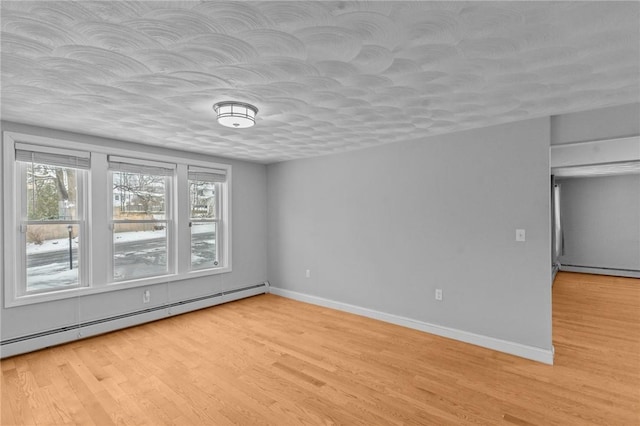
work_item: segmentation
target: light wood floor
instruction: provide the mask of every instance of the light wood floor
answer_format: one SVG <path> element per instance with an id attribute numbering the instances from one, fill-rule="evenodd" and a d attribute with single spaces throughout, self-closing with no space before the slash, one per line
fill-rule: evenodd
<path id="1" fill-rule="evenodd" d="M 555 366 L 549 366 L 377 321 L 269 295 L 259 296 L 2 361 L 1 424 L 162 425 L 356 424 L 375 425 L 414 424 L 430 425 L 463 424 L 569 425 L 582 424 L 640 425 L 640 280 L 559 273 L 553 291 Z"/>

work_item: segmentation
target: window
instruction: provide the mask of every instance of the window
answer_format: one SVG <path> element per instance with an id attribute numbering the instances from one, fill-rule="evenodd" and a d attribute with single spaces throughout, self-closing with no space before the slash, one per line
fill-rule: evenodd
<path id="1" fill-rule="evenodd" d="M 226 182 L 226 172 L 222 170 L 208 169 L 190 166 L 188 170 L 188 176 L 190 208 L 190 220 L 189 224 L 191 237 L 191 270 L 197 270 L 217 267 L 220 263 L 220 223 L 220 195 L 222 188 L 221 183 Z"/>
<path id="2" fill-rule="evenodd" d="M 85 174 L 90 165 L 90 154 L 63 150 L 48 150 L 23 144 L 16 144 L 15 156 L 17 164 L 16 170 L 18 194 L 16 206 L 20 232 L 19 243 L 21 259 L 17 276 L 19 283 L 18 294 L 33 294 L 86 286 L 86 266 L 84 201 L 85 197 L 84 186 Z"/>
<path id="3" fill-rule="evenodd" d="M 109 168 L 111 172 L 112 192 L 114 202 L 112 206 L 113 256 L 113 281 L 123 281 L 154 276 L 165 275 L 173 271 L 168 253 L 171 242 L 169 237 L 170 217 L 171 184 L 174 173 L 174 165 L 110 156 L 109 161 Z"/>
<path id="4" fill-rule="evenodd" d="M 129 149 L 102 144 L 63 140 L 4 131 L 2 147 L 3 194 L 6 207 L 3 211 L 3 278 L 5 307 L 48 301 L 150 285 L 172 283 L 179 286 L 184 279 L 231 272 L 231 166 L 217 163 L 160 154 L 133 143 Z"/>

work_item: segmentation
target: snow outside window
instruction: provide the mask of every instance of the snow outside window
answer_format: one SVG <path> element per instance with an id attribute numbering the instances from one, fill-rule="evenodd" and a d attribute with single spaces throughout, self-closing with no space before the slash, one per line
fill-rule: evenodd
<path id="1" fill-rule="evenodd" d="M 190 219 L 189 225 L 191 232 L 191 270 L 196 270 L 216 268 L 220 265 L 221 255 L 220 248 L 220 205 L 222 185 L 226 180 L 226 174 L 225 170 L 206 169 L 190 166 L 188 172 Z"/>
<path id="2" fill-rule="evenodd" d="M 151 163 L 146 161 L 109 156 L 112 186 L 113 274 L 112 278 L 114 282 L 127 281 L 141 278 L 166 275 L 172 272 L 173 267 L 169 253 L 171 242 L 170 236 L 171 196 L 170 190 L 175 166 L 170 164 Z"/>
<path id="3" fill-rule="evenodd" d="M 1 217 L 3 227 L 2 258 L 3 305 L 7 308 L 152 285 L 165 284 L 232 272 L 231 206 L 232 165 L 211 162 L 208 158 L 196 159 L 161 154 L 150 148 L 136 149 L 4 131 L 1 151 L 4 209 Z"/>
<path id="4" fill-rule="evenodd" d="M 90 153 L 75 152 L 63 150 L 49 150 L 43 153 L 35 147 L 17 143 L 15 152 L 17 193 L 16 215 L 18 219 L 20 232 L 18 239 L 19 253 L 23 254 L 17 258 L 17 295 L 28 295 L 53 292 L 87 286 L 87 257 L 84 206 L 86 196 L 84 183 L 90 163 Z"/>

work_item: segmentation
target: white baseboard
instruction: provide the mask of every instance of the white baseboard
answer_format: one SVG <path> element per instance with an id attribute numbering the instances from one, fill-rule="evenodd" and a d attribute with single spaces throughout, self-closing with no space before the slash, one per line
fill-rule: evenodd
<path id="1" fill-rule="evenodd" d="M 345 303 L 271 286 L 269 292 L 276 295 L 312 304 L 339 310 L 371 318 L 452 339 L 468 343 L 528 359 L 552 365 L 554 354 L 553 347 L 549 349 L 544 349 L 473 333 L 407 318 Z"/>
<path id="2" fill-rule="evenodd" d="M 172 306 L 161 306 L 160 309 L 149 312 L 145 312 L 122 318 L 118 318 L 104 322 L 84 326 L 67 330 L 16 341 L 0 345 L 0 358 L 4 358 L 25 353 L 106 333 L 185 313 L 252 296 L 265 293 L 269 287 L 265 286 L 257 287 L 222 293 L 219 297 L 209 298 Z"/>
<path id="3" fill-rule="evenodd" d="M 122 318 L 99 324 L 76 328 L 64 331 L 5 344 L 0 347 L 0 358 L 5 358 L 30 352 L 94 336 L 129 327 L 146 323 L 168 317 L 167 309 L 162 309 L 156 311 L 140 314 L 133 317 Z"/>
<path id="4" fill-rule="evenodd" d="M 76 340 L 79 338 L 79 329 L 73 329 L 51 335 L 44 336 L 0 346 L 0 358 L 4 359 L 5 358 L 42 349 L 47 347 L 54 346 Z"/>
<path id="5" fill-rule="evenodd" d="M 561 265 L 560 271 L 573 272 L 592 274 L 624 277 L 633 278 L 640 278 L 640 271 L 636 271 L 619 269 L 600 268 L 594 267 L 571 266 L 565 265 Z"/>

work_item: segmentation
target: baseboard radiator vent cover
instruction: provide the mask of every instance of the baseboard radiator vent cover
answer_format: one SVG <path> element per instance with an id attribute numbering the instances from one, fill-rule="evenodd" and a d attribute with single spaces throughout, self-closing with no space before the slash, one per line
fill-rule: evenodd
<path id="1" fill-rule="evenodd" d="M 217 293 L 164 304 L 123 314 L 115 315 L 101 319 L 82 322 L 75 324 L 4 340 L 0 340 L 0 347 L 46 338 L 50 336 L 60 335 L 105 324 L 114 323 L 121 320 L 131 319 L 137 317 L 141 318 L 140 324 L 154 319 L 144 319 L 141 317 L 160 313 L 168 310 L 172 315 L 171 308 L 182 307 L 180 313 L 207 307 L 207 302 L 217 301 L 221 303 L 268 292 L 268 284 L 265 282 L 260 284 L 229 290 Z M 189 304 L 199 303 L 204 305 L 192 309 L 188 309 Z M 3 350 L 2 357 L 15 355 L 17 353 L 6 354 Z M 241 296 L 237 298 L 232 297 L 227 300 L 222 300 L 227 296 L 234 296 L 232 295 Z M 249 292 L 250 294 L 243 296 L 237 293 Z M 134 321 L 131 326 L 137 325 Z M 213 306 L 220 303 L 209 304 Z"/>

